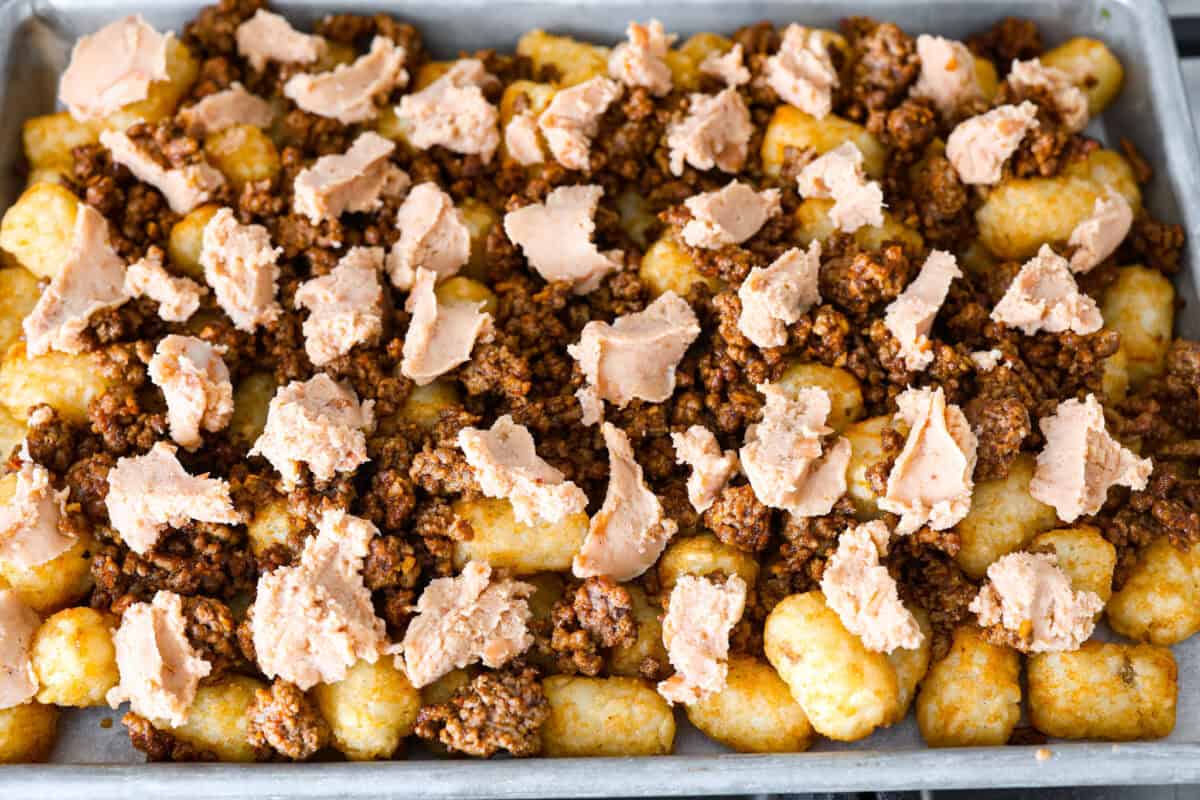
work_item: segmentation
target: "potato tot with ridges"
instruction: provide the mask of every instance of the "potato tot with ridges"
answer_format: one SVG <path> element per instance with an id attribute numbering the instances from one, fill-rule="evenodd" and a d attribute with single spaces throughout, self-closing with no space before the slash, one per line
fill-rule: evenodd
<path id="1" fill-rule="evenodd" d="M 729 39 L 714 33 L 702 32 L 691 36 L 676 48 L 669 51 L 665 60 L 672 73 L 672 84 L 678 89 L 691 92 L 700 90 L 702 74 L 699 66 L 711 53 L 722 55 L 730 50 L 733 44 Z"/>
<path id="2" fill-rule="evenodd" d="M 5 459 L 18 447 L 24 442 L 26 433 L 26 426 L 18 421 L 7 411 L 0 407 L 0 459 Z"/>
<path id="3" fill-rule="evenodd" d="M 915 696 L 917 688 L 926 675 L 930 665 L 933 633 L 928 613 L 924 609 L 910 606 L 910 610 L 913 614 L 923 635 L 920 645 L 914 650 L 899 648 L 885 655 L 896 673 L 898 685 L 898 700 L 894 717 L 896 722 L 904 719 Z"/>
<path id="4" fill-rule="evenodd" d="M 1121 589 L 1112 594 L 1105 611 L 1110 626 L 1118 633 L 1131 639 L 1165 646 L 1181 642 L 1200 630 L 1200 545 L 1195 544 L 1184 550 L 1176 547 L 1164 536 L 1152 542 L 1139 553 L 1137 562 Z"/>
<path id="5" fill-rule="evenodd" d="M 1119 94 L 1123 82 L 1124 70 L 1120 61 L 1110 49 L 1100 40 L 1083 37 L 1075 37 L 1041 55 L 1040 59 L 1044 65 L 1061 69 L 1071 77 L 1073 83 L 1087 93 L 1089 104 L 1089 113 L 1093 116 L 1101 113 Z"/>
<path id="6" fill-rule="evenodd" d="M 1106 603 L 1112 595 L 1112 579 L 1117 560 L 1115 547 L 1103 537 L 1098 529 L 1086 524 L 1073 527 L 1050 530 L 1038 535 L 1031 540 L 1029 547 L 1033 552 L 1052 552 L 1056 554 L 1059 568 L 1067 575 L 1074 590 L 1094 592 Z"/>
<path id="7" fill-rule="evenodd" d="M 304 519 L 291 513 L 287 499 L 279 497 L 256 507 L 252 516 L 247 524 L 247 536 L 251 553 L 260 558 L 271 546 L 282 546 L 293 550 L 300 541 L 307 523 Z"/>
<path id="8" fill-rule="evenodd" d="M 51 405 L 64 418 L 73 422 L 85 422 L 90 402 L 104 393 L 112 382 L 100 372 L 95 354 L 85 353 L 75 355 L 51 351 L 35 358 L 28 358 L 23 343 L 18 342 L 10 348 L 0 365 L 0 403 L 19 421 L 26 421 L 30 407 L 43 403 Z"/>
<path id="9" fill-rule="evenodd" d="M 60 184 L 39 182 L 30 186 L 5 213 L 0 223 L 0 246 L 15 258 L 18 263 L 38 278 L 50 279 L 58 274 L 71 248 L 79 201 L 70 190 Z"/>
<path id="10" fill-rule="evenodd" d="M 839 432 L 843 432 L 852 423 L 860 419 L 865 411 L 860 383 L 854 375 L 846 370 L 817 363 L 794 363 L 788 367 L 776 383 L 792 396 L 808 386 L 824 389 L 831 402 L 831 409 L 825 424 Z"/>
<path id="11" fill-rule="evenodd" d="M 400 420 L 414 424 L 424 430 L 432 430 L 443 410 L 459 405 L 459 394 L 456 382 L 445 380 L 436 380 L 426 385 L 414 387 L 398 413 Z M 381 420 L 381 432 L 388 433 L 388 420 Z"/>
<path id="12" fill-rule="evenodd" d="M 720 291 L 724 283 L 717 279 L 708 277 L 701 273 L 684 247 L 672 234 L 665 234 L 650 246 L 643 256 L 639 268 L 639 276 L 648 286 L 655 298 L 669 290 L 684 298 L 693 284 L 703 283 L 715 292 Z"/>
<path id="13" fill-rule="evenodd" d="M 1028 260 L 1044 243 L 1065 243 L 1076 226 L 1093 212 L 1095 201 L 1105 195 L 1108 185 L 1124 195 L 1136 212 L 1141 206 L 1141 196 L 1130 166 L 1123 156 L 1108 150 L 1096 150 L 1084 160 L 1070 164 L 1056 177 L 1005 180 L 993 188 L 976 214 L 981 240 L 991 253 L 1003 259 Z"/>
<path id="14" fill-rule="evenodd" d="M 637 631 L 635 641 L 626 645 L 619 645 L 611 650 L 608 657 L 608 668 L 610 673 L 614 675 L 636 678 L 641 675 L 641 666 L 648 659 L 653 659 L 664 665 L 668 663 L 668 657 L 662 636 L 662 621 L 663 609 L 651 603 L 643 589 L 636 584 L 622 584 L 630 595 L 633 617 Z"/>
<path id="15" fill-rule="evenodd" d="M 172 228 L 168 238 L 167 253 L 171 266 L 183 274 L 198 281 L 204 281 L 204 270 L 200 262 L 204 228 L 220 208 L 216 205 L 209 204 L 196 207 L 176 223 Z"/>
<path id="16" fill-rule="evenodd" d="M 747 656 L 734 656 L 729 659 L 727 680 L 724 689 L 686 707 L 688 720 L 707 736 L 739 752 L 746 753 L 774 753 L 801 752 L 810 748 L 814 735 L 814 730 L 803 710 L 792 696 L 787 685 L 769 664 Z"/>
<path id="17" fill-rule="evenodd" d="M 487 262 L 486 243 L 491 230 L 499 220 L 499 216 L 492 208 L 471 197 L 458 205 L 469 233 L 470 251 L 468 263 L 462 268 L 465 276 L 479 280 L 487 280 Z"/>
<path id="18" fill-rule="evenodd" d="M 995 646 L 984 641 L 978 628 L 965 624 L 955 631 L 953 643 L 947 655 L 931 666 L 921 686 L 916 703 L 916 717 L 923 740 L 931 747 L 998 746 L 1007 742 L 1020 717 L 1021 686 L 1019 682 L 1020 658 L 1012 648 Z"/>
<path id="19" fill-rule="evenodd" d="M 1127 353 L 1123 341 L 1115 353 L 1105 359 L 1102 380 L 1102 390 L 1104 399 L 1113 402 L 1119 402 L 1127 397 L 1130 383 L 1129 364 Z"/>
<path id="20" fill-rule="evenodd" d="M 658 562 L 658 575 L 662 593 L 665 597 L 670 594 L 679 578 L 685 575 L 705 576 L 719 574 L 726 576 L 739 575 L 751 588 L 756 584 L 759 568 L 758 563 L 751 554 L 719 541 L 713 534 L 705 533 L 691 536 L 676 536 L 668 545 Z"/>
<path id="21" fill-rule="evenodd" d="M 494 292 L 485 285 L 476 280 L 460 275 L 456 275 L 440 283 L 435 290 L 435 294 L 439 302 L 443 303 L 454 302 L 471 302 L 479 305 L 482 310 L 490 314 L 495 314 L 498 306 L 498 300 Z"/>
<path id="22" fill-rule="evenodd" d="M 857 229 L 852 235 L 855 242 L 864 249 L 878 251 L 885 243 L 897 241 L 914 251 L 921 251 L 925 242 L 918 231 L 898 221 L 895 216 L 885 210 L 883 214 L 883 224 L 879 226 L 866 225 Z M 796 209 L 795 216 L 798 226 L 797 237 L 806 246 L 813 240 L 828 241 L 837 231 L 829 215 L 835 201 L 825 198 L 806 198 Z"/>
<path id="23" fill-rule="evenodd" d="M 609 48 L 591 44 L 568 37 L 549 34 L 543 30 L 535 29 L 523 35 L 518 41 L 516 49 L 517 54 L 531 59 L 535 76 L 547 67 L 554 67 L 558 72 L 557 85 L 565 88 L 581 83 L 593 77 L 607 75 L 607 62 L 610 52 Z"/>
<path id="24" fill-rule="evenodd" d="M 248 183 L 273 178 L 281 170 L 281 157 L 274 143 L 265 132 L 255 126 L 242 124 L 229 127 L 208 136 L 204 144 L 204 151 L 210 163 L 219 170 L 238 191 Z"/>
<path id="25" fill-rule="evenodd" d="M 1034 654 L 1029 659 L 1027 669 L 1030 719 L 1035 728 L 1048 735 L 1068 739 L 1098 739 L 1110 741 L 1125 741 L 1162 738 L 1170 734 L 1175 725 L 1178 672 L 1174 657 L 1168 648 L 1145 644 L 1124 644 L 1088 641 L 1078 651 Z"/>
<path id="26" fill-rule="evenodd" d="M 44 621 L 35 634 L 31 648 L 31 658 L 39 688 L 36 698 L 39 702 L 61 706 L 82 707 L 106 705 L 105 694 L 120 681 L 112 635 L 118 622 L 113 616 L 85 607 L 75 607 L 58 612 Z"/>
<path id="27" fill-rule="evenodd" d="M 73 164 L 73 148 L 98 142 L 98 131 L 93 127 L 74 119 L 67 111 L 57 113 L 30 118 L 22 124 L 22 137 L 25 156 L 32 167 L 39 168 L 56 166 L 69 167 Z"/>
<path id="28" fill-rule="evenodd" d="M 97 544 L 91 533 L 81 532 L 69 548 L 54 559 L 33 567 L 18 566 L 0 558 L 0 577 L 6 581 L 26 605 L 42 614 L 49 614 L 76 603 L 85 597 L 94 584 L 91 569 L 91 556 Z M 9 504 L 16 489 L 16 474 L 11 473 L 0 480 L 0 505 Z"/>
<path id="29" fill-rule="evenodd" d="M 1014 460 L 1007 478 L 976 482 L 970 512 L 957 526 L 962 540 L 956 560 L 961 568 L 974 579 L 982 579 L 991 563 L 1007 554 L 1024 548 L 1036 535 L 1053 527 L 1058 520 L 1053 508 L 1034 499 L 1028 492 L 1035 465 L 1033 456 L 1023 453 Z"/>
<path id="30" fill-rule="evenodd" d="M 248 739 L 248 724 L 249 712 L 255 698 L 255 691 L 267 687 L 262 681 L 244 676 L 231 674 L 198 688 L 196 697 L 189 709 L 186 721 L 180 726 L 169 726 L 165 729 L 180 740 L 200 749 L 213 753 L 222 761 L 237 762 L 251 762 L 257 759 L 256 753 Z"/>
<path id="31" fill-rule="evenodd" d="M 785 156 L 785 148 L 790 147 L 800 150 L 811 148 L 820 156 L 847 141 L 855 142 L 864 157 L 863 169 L 869 177 L 878 178 L 883 174 L 886 151 L 878 139 L 862 126 L 831 114 L 819 120 L 791 105 L 779 105 L 765 131 L 761 152 L 764 173 L 775 178 L 781 174 Z"/>
<path id="32" fill-rule="evenodd" d="M 55 706 L 32 701 L 24 704 L 0 710 L 0 764 L 38 763 L 47 761 L 54 747 L 57 737 L 57 726 L 59 711 Z"/>
<path id="33" fill-rule="evenodd" d="M 229 431 L 233 439 L 248 446 L 253 444 L 264 430 L 271 400 L 279 386 L 271 373 L 254 373 L 237 382 L 234 392 L 234 411 L 229 424 Z"/>
<path id="34" fill-rule="evenodd" d="M 26 269 L 15 267 L 0 270 L 0 353 L 6 352 L 23 334 L 22 324 L 25 317 L 31 312 L 38 301 L 42 290 L 36 277 Z"/>
<path id="35" fill-rule="evenodd" d="M 330 724 L 334 746 L 351 760 L 358 761 L 391 757 L 401 745 L 404 739 L 413 732 L 421 702 L 421 694 L 409 681 L 404 672 L 396 668 L 393 657 L 383 656 L 373 663 L 362 660 L 352 666 L 343 680 L 330 684 L 319 684 L 312 689 L 312 694 L 322 715 Z"/>
<path id="36" fill-rule="evenodd" d="M 556 675 L 544 679 L 543 686 L 550 711 L 549 718 L 541 730 L 544 756 L 561 757 L 663 755 L 672 752 L 676 725 L 671 708 L 655 689 L 640 680 L 623 677 L 595 678 L 576 676 Z"/>
<path id="37" fill-rule="evenodd" d="M 767 659 L 787 684 L 817 732 L 836 740 L 855 741 L 866 737 L 878 727 L 890 724 L 894 718 L 900 697 L 897 674 L 885 655 L 865 649 L 859 638 L 845 629 L 836 613 L 828 607 L 821 591 L 788 596 L 779 603 L 767 618 L 764 631 L 764 642 Z"/>
<path id="38" fill-rule="evenodd" d="M 487 561 L 493 568 L 506 569 L 521 575 L 547 571 L 569 571 L 574 555 L 578 552 L 587 533 L 589 521 L 586 513 L 581 512 L 569 515 L 559 522 L 551 524 L 540 521 L 531 526 L 515 521 L 511 504 L 503 499 L 481 498 L 474 500 L 461 500 L 452 505 L 456 515 L 471 524 L 474 534 L 470 540 L 454 542 L 454 563 L 458 569 L 471 560 Z"/>
<path id="39" fill-rule="evenodd" d="M 1130 266 L 1119 268 L 1117 279 L 1105 291 L 1101 308 L 1106 326 L 1121 334 L 1121 349 L 1124 353 L 1129 380 L 1129 388 L 1135 390 L 1152 378 L 1160 376 L 1165 371 L 1165 360 L 1174 327 L 1176 293 L 1171 281 L 1159 271 L 1140 266 Z"/>
<path id="40" fill-rule="evenodd" d="M 847 496 L 853 501 L 858 518 L 865 521 L 876 517 L 880 514 L 877 503 L 878 496 L 872 488 L 867 476 L 868 471 L 877 464 L 884 460 L 882 433 L 891 421 L 890 415 L 870 418 L 850 425 L 842 432 L 851 443 L 851 454 L 847 470 Z"/>

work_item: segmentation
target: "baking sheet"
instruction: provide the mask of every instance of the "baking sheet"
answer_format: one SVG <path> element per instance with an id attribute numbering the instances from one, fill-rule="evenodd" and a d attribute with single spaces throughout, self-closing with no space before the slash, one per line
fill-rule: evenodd
<path id="1" fill-rule="evenodd" d="M 646 759 L 431 761 L 416 753 L 409 761 L 367 764 L 239 765 L 142 765 L 118 720 L 122 711 L 95 709 L 65 713 L 53 765 L 0 767 L 0 797 L 113 798 L 174 795 L 182 798 L 471 796 L 490 797 L 657 795 L 926 788 L 1200 782 L 1200 637 L 1175 648 L 1181 675 L 1177 727 L 1169 740 L 1127 745 L 1053 743 L 1050 761 L 1035 760 L 1035 746 L 932 751 L 924 748 L 912 719 L 853 745 L 819 741 L 810 753 L 780 756 L 732 755 L 691 728 L 680 711 L 676 756 Z M 608 43 L 618 40 L 628 19 L 661 18 L 668 30 L 686 35 L 703 30 L 725 32 L 760 19 L 832 27 L 846 14 L 863 13 L 895 21 L 907 30 L 960 37 L 1008 14 L 1036 19 L 1051 45 L 1075 34 L 1101 37 L 1119 54 L 1126 70 L 1126 90 L 1089 132 L 1114 146 L 1122 134 L 1134 140 L 1158 172 L 1145 200 L 1159 218 L 1184 223 L 1189 233 L 1188 267 L 1200 263 L 1200 163 L 1166 14 L 1155 0 L 953 0 L 854 0 L 847 2 L 688 0 L 681 1 L 530 0 L 359 0 L 355 2 L 285 2 L 275 4 L 296 23 L 309 23 L 328 11 L 389 11 L 417 25 L 436 56 L 487 47 L 511 50 L 520 35 L 534 26 Z M 126 13 L 142 12 L 155 27 L 179 29 L 201 3 L 178 0 L 91 2 L 84 0 L 11 0 L 0 11 L 0 209 L 13 202 L 23 184 L 10 170 L 18 155 L 21 120 L 54 110 L 57 76 L 65 66 L 72 40 Z M 1200 314 L 1183 313 L 1179 327 L 1184 335 L 1200 336 Z M 1195 309 L 1196 285 L 1190 269 L 1180 281 L 1180 293 Z"/>

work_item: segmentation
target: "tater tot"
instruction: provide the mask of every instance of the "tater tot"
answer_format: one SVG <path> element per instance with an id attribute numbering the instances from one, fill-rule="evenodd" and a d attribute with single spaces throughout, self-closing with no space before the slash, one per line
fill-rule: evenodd
<path id="1" fill-rule="evenodd" d="M 688 720 L 707 736 L 726 745 L 739 752 L 752 753 L 804 752 L 811 745 L 814 733 L 812 725 L 784 682 L 770 665 L 746 656 L 734 656 L 729 659 L 727 681 L 724 689 L 686 707 Z"/>
<path id="2" fill-rule="evenodd" d="M 1096 39 L 1081 37 L 1075 37 L 1042 54 L 1040 58 L 1043 64 L 1065 71 L 1071 78 L 1073 83 L 1088 95 L 1090 115 L 1094 116 L 1102 112 L 1118 95 L 1123 81 L 1124 69 L 1119 59 L 1104 43 Z"/>
<path id="3" fill-rule="evenodd" d="M 1110 150 L 1096 150 L 1086 158 L 1066 166 L 1058 176 L 1044 178 L 1007 179 L 993 187 L 976 213 L 981 241 L 994 255 L 1003 259 L 1023 260 L 1032 257 L 1043 243 L 1065 243 L 1076 226 L 1093 212 L 1095 203 L 1110 187 L 1124 195 L 1135 211 L 1141 207 L 1141 196 L 1131 168 L 1123 156 Z"/>
<path id="4" fill-rule="evenodd" d="M 1176 293 L 1171 281 L 1159 271 L 1139 266 L 1129 266 L 1118 269 L 1116 280 L 1105 291 L 1101 308 L 1106 327 L 1117 331 L 1121 336 L 1121 348 L 1125 357 L 1129 388 L 1136 390 L 1148 380 L 1162 374 L 1165 368 L 1166 353 L 1171 341 L 1175 315 Z"/>
<path id="5" fill-rule="evenodd" d="M 738 575 L 750 586 L 755 586 L 760 566 L 751 554 L 721 542 L 713 534 L 700 534 L 693 536 L 677 536 L 670 543 L 660 558 L 658 565 L 658 575 L 663 595 L 668 596 L 680 576 L 687 575 L 705 576 L 720 573 L 727 576 Z"/>
<path id="6" fill-rule="evenodd" d="M 856 244 L 867 250 L 879 250 L 887 242 L 899 242 L 919 252 L 925 241 L 918 231 L 900 221 L 893 215 L 884 210 L 882 226 L 864 225 L 851 234 Z M 797 208 L 795 216 L 798 227 L 797 235 L 802 244 L 807 245 L 814 240 L 825 242 L 838 233 L 830 214 L 834 204 L 834 200 L 812 197 L 804 200 Z"/>
<path id="7" fill-rule="evenodd" d="M 1029 484 L 1033 475 L 1035 460 L 1030 454 L 1021 454 L 1013 462 L 1006 478 L 978 482 L 975 486 L 970 511 L 957 527 L 961 540 L 961 547 L 955 559 L 964 571 L 973 578 L 980 579 L 985 575 L 988 566 L 1002 556 L 1025 547 L 1038 534 L 1053 527 L 1058 520 L 1053 508 L 1034 499 L 1029 493 Z"/>
<path id="8" fill-rule="evenodd" d="M 1040 534 L 1032 539 L 1028 549 L 1037 552 L 1052 552 L 1056 554 L 1059 566 L 1069 579 L 1075 591 L 1089 591 L 1098 595 L 1106 603 L 1112 595 L 1112 580 L 1117 558 L 1115 548 L 1093 526 L 1081 525 L 1075 527 L 1050 530 Z"/>
<path id="9" fill-rule="evenodd" d="M 810 148 L 819 155 L 834 149 L 848 140 L 853 142 L 864 155 L 863 168 L 866 174 L 873 178 L 882 177 L 886 151 L 878 139 L 857 123 L 832 115 L 819 120 L 791 105 L 783 104 L 777 107 L 764 133 L 761 152 L 764 172 L 774 177 L 781 173 L 786 149 L 790 147 L 799 150 Z"/>
<path id="10" fill-rule="evenodd" d="M 1021 688 L 1019 683 L 1020 661 L 1018 654 L 1010 648 L 993 645 L 983 640 L 977 627 L 965 625 L 955 631 L 952 647 L 945 657 L 931 666 L 917 696 L 916 713 L 919 730 L 926 743 L 932 747 L 989 746 L 1001 745 L 1007 742 L 1020 717 Z"/>
<path id="11" fill-rule="evenodd" d="M 787 685 L 817 731 L 833 740 L 852 741 L 864 738 L 877 728 L 893 721 L 900 697 L 896 671 L 883 654 L 867 650 L 859 638 L 845 629 L 836 613 L 827 607 L 823 594 L 816 591 L 786 597 L 769 615 L 763 632 L 766 657 Z"/>
<path id="12" fill-rule="evenodd" d="M 516 522 L 510 502 L 502 499 L 479 498 L 459 501 L 453 505 L 456 515 L 470 524 L 474 533 L 471 539 L 454 542 L 454 562 L 458 569 L 471 560 L 487 561 L 493 568 L 503 568 L 522 575 L 545 571 L 568 571 L 587 533 L 589 521 L 585 512 L 574 513 L 553 524 L 538 520 L 533 526 Z"/>
<path id="13" fill-rule="evenodd" d="M 213 683 L 200 686 L 183 725 L 169 728 L 170 733 L 182 741 L 215 754 L 221 761 L 248 762 L 256 760 L 256 753 L 248 738 L 248 723 L 249 711 L 254 701 L 256 690 L 266 687 L 262 681 L 239 675 L 227 675 Z"/>
<path id="14" fill-rule="evenodd" d="M 17 267 L 0 270 L 0 353 L 6 352 L 23 334 L 22 324 L 25 317 L 31 312 L 38 301 L 41 293 L 41 288 L 36 277 L 26 269 Z"/>
<path id="15" fill-rule="evenodd" d="M 367 760 L 391 757 L 401 745 L 404 739 L 413 732 L 421 702 L 421 694 L 409 681 L 404 672 L 396 668 L 393 657 L 385 656 L 372 663 L 362 660 L 351 667 L 344 679 L 333 684 L 319 684 L 312 689 L 312 694 L 322 715 L 330 724 L 334 746 L 351 760 Z"/>
<path id="16" fill-rule="evenodd" d="M 708 277 L 701 273 L 683 246 L 672 235 L 668 234 L 655 241 L 644 254 L 639 267 L 639 275 L 655 297 L 671 290 L 681 296 L 686 296 L 692 284 L 703 283 L 715 292 L 720 291 L 723 285 L 718 279 Z"/>
<path id="17" fill-rule="evenodd" d="M 48 759 L 56 741 L 59 710 L 54 706 L 32 701 L 24 704 L 0 710 L 0 764 L 44 762 Z"/>
<path id="18" fill-rule="evenodd" d="M 580 41 L 569 37 L 549 34 L 542 30 L 536 29 L 526 33 L 518 40 L 516 51 L 518 55 L 525 56 L 531 60 L 534 74 L 540 73 L 547 67 L 554 67 L 559 74 L 558 85 L 565 88 L 583 82 L 599 75 L 606 75 L 609 48 Z"/>
<path id="19" fill-rule="evenodd" d="M 932 647 L 932 629 L 928 613 L 917 606 L 909 609 L 913 614 L 923 635 L 920 645 L 915 649 L 898 648 L 886 656 L 896 673 L 898 685 L 898 699 L 893 721 L 902 720 L 907 714 L 916 692 L 918 686 L 927 674 L 930 663 Z"/>
<path id="20" fill-rule="evenodd" d="M 35 634 L 31 649 L 31 658 L 39 688 L 36 698 L 39 702 L 64 706 L 82 707 L 106 705 L 105 694 L 120 681 L 112 635 L 118 621 L 111 616 L 87 607 L 77 607 L 60 611 L 44 621 Z"/>
<path id="21" fill-rule="evenodd" d="M 81 423 L 87 421 L 89 404 L 105 392 L 114 382 L 99 369 L 99 357 L 94 353 L 69 354 L 52 350 L 37 357 L 29 357 L 22 341 L 11 346 L 0 362 L 0 403 L 15 419 L 26 421 L 30 408 L 41 403 L 49 404 L 63 417 L 71 422 Z"/>
<path id="22" fill-rule="evenodd" d="M 867 477 L 868 470 L 885 459 L 881 434 L 891 421 L 891 416 L 880 416 L 871 418 L 849 425 L 843 432 L 851 444 L 851 454 L 847 470 L 847 495 L 854 503 L 857 516 L 862 520 L 869 520 L 879 515 L 877 503 L 878 497 Z"/>
<path id="23" fill-rule="evenodd" d="M 68 549 L 50 561 L 34 567 L 20 567 L 0 559 L 0 576 L 5 578 L 24 603 L 42 614 L 51 613 L 84 599 L 94 583 L 91 571 L 91 554 L 95 552 L 96 540 L 89 534 L 82 532 Z M 6 502 L 11 495 L 12 488 L 8 481 L 0 481 L 0 501 Z"/>
<path id="24" fill-rule="evenodd" d="M 1071 739 L 1089 738 L 1116 741 L 1163 738 L 1173 731 L 1176 716 L 1177 668 L 1173 655 L 1167 648 L 1146 644 L 1123 644 L 1088 641 L 1077 652 L 1039 653 L 1030 657 L 1027 670 L 1030 718 L 1036 728 L 1047 735 Z"/>
<path id="25" fill-rule="evenodd" d="M 641 674 L 642 665 L 649 659 L 664 665 L 669 662 L 662 636 L 662 621 L 663 609 L 651 603 L 642 588 L 635 584 L 623 585 L 631 597 L 632 614 L 637 630 L 636 637 L 633 642 L 616 646 L 611 650 L 608 660 L 608 667 L 611 674 L 620 676 L 637 677 Z"/>
<path id="26" fill-rule="evenodd" d="M 672 752 L 676 725 L 671 708 L 655 689 L 641 680 L 623 677 L 598 678 L 556 675 L 545 679 L 543 686 L 550 709 L 549 718 L 541 730 L 544 754 L 550 757 L 663 755 Z"/>
<path id="27" fill-rule="evenodd" d="M 1134 640 L 1161 645 L 1169 645 L 1181 642 L 1200 630 L 1200 543 L 1185 549 L 1176 548 L 1165 536 L 1155 540 L 1138 554 L 1138 560 L 1121 589 L 1113 593 L 1106 607 L 1107 620 L 1114 631 Z"/>

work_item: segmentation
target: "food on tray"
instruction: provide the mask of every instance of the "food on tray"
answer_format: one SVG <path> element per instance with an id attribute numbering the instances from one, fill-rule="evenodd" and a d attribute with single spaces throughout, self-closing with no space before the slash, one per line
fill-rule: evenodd
<path id="1" fill-rule="evenodd" d="M 670 754 L 680 720 L 739 752 L 798 752 L 820 737 L 853 741 L 914 716 L 930 746 L 999 745 L 1047 736 L 1115 740 L 1164 737 L 1173 729 L 1179 676 L 1169 647 L 1200 630 L 1200 343 L 1172 337 L 1183 233 L 1142 206 L 1152 169 L 1127 141 L 1101 143 L 1084 132 L 1119 93 L 1123 67 L 1102 42 L 1078 38 L 1046 50 L 1033 23 L 1007 18 L 961 42 L 852 16 L 837 31 L 767 23 L 684 38 L 655 20 L 630 21 L 624 40 L 604 47 L 535 29 L 507 52 L 434 60 L 415 28 L 392 16 L 329 15 L 308 32 L 253 0 L 221 0 L 176 34 L 127 17 L 79 40 L 60 88 L 63 111 L 24 122 L 29 186 L 0 221 L 0 451 L 0 761 L 36 761 L 50 755 L 60 708 L 129 706 L 121 721 L 149 760 L 389 759 L 422 740 L 435 751 L 482 757 Z"/>

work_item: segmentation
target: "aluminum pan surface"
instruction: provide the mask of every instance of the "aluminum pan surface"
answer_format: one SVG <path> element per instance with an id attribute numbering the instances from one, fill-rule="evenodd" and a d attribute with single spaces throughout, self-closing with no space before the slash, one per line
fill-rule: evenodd
<path id="1" fill-rule="evenodd" d="M 476 797 L 664 795 L 926 788 L 1130 784 L 1200 782 L 1200 696 L 1192 679 L 1200 677 L 1200 636 L 1176 649 L 1182 683 L 1176 732 L 1164 742 L 1123 745 L 1054 743 L 1050 761 L 1036 761 L 1033 746 L 929 751 L 921 743 L 912 720 L 851 746 L 822 742 L 810 753 L 778 756 L 733 755 L 689 729 L 681 713 L 676 756 L 660 758 L 470 762 L 417 760 L 373 764 L 233 765 L 129 765 L 137 760 L 120 725 L 101 730 L 98 720 L 120 714 L 101 709 L 66 713 L 54 765 L 0 767 L 0 797 L 111 798 L 176 795 L 182 798 L 471 796 Z M 655 16 L 675 32 L 726 31 L 760 19 L 828 26 L 849 13 L 866 13 L 897 22 L 910 31 L 962 36 L 1008 14 L 1034 18 L 1053 44 L 1075 34 L 1102 37 L 1120 56 L 1126 70 L 1126 88 L 1094 133 L 1110 145 L 1127 135 L 1158 169 L 1145 201 L 1160 218 L 1183 223 L 1189 232 L 1188 266 L 1200 265 L 1200 163 L 1166 14 L 1154 0 L 933 0 L 858 0 L 850 2 L 687 0 L 638 2 L 595 0 L 363 0 L 335 3 L 317 1 L 276 3 L 291 19 L 308 23 L 330 10 L 392 12 L 418 25 L 436 55 L 485 47 L 510 48 L 528 28 L 540 27 L 604 42 L 619 40 L 627 19 Z M 123 14 L 141 12 L 157 27 L 179 28 L 201 3 L 176 0 L 90 2 L 86 0 L 12 0 L 0 7 L 0 161 L 0 209 L 16 198 L 22 184 L 11 172 L 17 156 L 21 120 L 53 110 L 57 76 L 65 66 L 71 40 Z M 1185 314 L 1179 322 L 1181 334 L 1200 336 L 1200 315 Z M 1197 298 L 1196 282 L 1189 269 L 1178 289 L 1191 306 Z"/>

